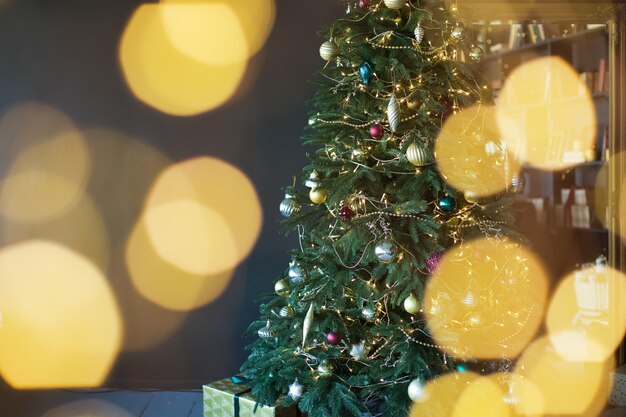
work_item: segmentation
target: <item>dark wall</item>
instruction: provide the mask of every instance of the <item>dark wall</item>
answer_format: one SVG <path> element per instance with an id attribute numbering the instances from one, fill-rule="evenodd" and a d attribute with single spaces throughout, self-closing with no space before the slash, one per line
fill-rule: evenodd
<path id="1" fill-rule="evenodd" d="M 123 261 L 123 242 L 128 232 L 119 232 L 112 243 L 109 273 L 120 302 L 127 334 L 140 335 L 148 328 L 157 328 L 179 322 L 179 329 L 160 344 L 145 351 L 122 352 L 112 374 L 109 384 L 122 386 L 179 387 L 190 386 L 234 374 L 245 357 L 245 340 L 240 336 L 257 314 L 256 298 L 262 293 L 272 291 L 274 278 L 284 271 L 288 258 L 285 252 L 296 244 L 294 235 L 286 239 L 278 233 L 278 205 L 283 197 L 281 187 L 288 185 L 306 162 L 299 138 L 307 122 L 307 103 L 316 88 L 308 81 L 323 64 L 317 52 L 321 41 L 316 34 L 323 25 L 341 16 L 343 11 L 335 0 L 311 1 L 278 0 L 276 24 L 264 50 L 254 60 L 251 86 L 227 105 L 210 113 L 190 118 L 177 118 L 160 113 L 134 98 L 125 84 L 117 59 L 117 47 L 126 22 L 140 2 L 128 0 L 91 1 L 83 0 L 18 0 L 0 10 L 0 106 L 3 110 L 17 103 L 34 100 L 49 104 L 66 114 L 83 129 L 106 128 L 129 134 L 160 150 L 176 162 L 200 155 L 216 156 L 240 168 L 253 182 L 261 199 L 264 212 L 263 230 L 254 252 L 238 270 L 224 294 L 212 304 L 183 316 L 154 307 L 137 295 L 129 284 Z M 112 166 L 110 184 L 122 184 L 131 179 L 116 175 Z M 117 221 L 110 212 L 103 214 L 108 225 Z M 96 204 L 106 204 L 107 196 L 95 196 Z M 127 196 L 138 203 L 143 196 Z"/>

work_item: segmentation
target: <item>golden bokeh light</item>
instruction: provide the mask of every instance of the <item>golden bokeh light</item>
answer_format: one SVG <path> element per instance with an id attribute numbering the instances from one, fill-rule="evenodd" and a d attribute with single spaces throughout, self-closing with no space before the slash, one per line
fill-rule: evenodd
<path id="1" fill-rule="evenodd" d="M 2 242 L 5 246 L 36 238 L 55 242 L 81 255 L 93 263 L 104 272 L 108 267 L 110 250 L 107 229 L 100 213 L 93 201 L 88 195 L 83 195 L 80 201 L 75 204 L 70 210 L 61 216 L 45 222 L 34 223 L 25 223 L 8 220 L 1 221 L 3 231 Z"/>
<path id="2" fill-rule="evenodd" d="M 96 399 L 87 399 L 64 404 L 45 412 L 41 417 L 133 417 L 133 414 L 108 402 Z"/>
<path id="3" fill-rule="evenodd" d="M 162 5 L 184 6 L 199 7 L 203 8 L 201 13 L 207 13 L 212 9 L 204 6 L 227 6 L 236 16 L 238 20 L 237 26 L 242 30 L 245 38 L 245 50 L 250 56 L 258 52 L 264 45 L 272 29 L 275 18 L 275 5 L 274 0 L 256 0 L 252 2 L 244 2 L 236 0 L 161 0 Z M 205 28 L 192 26 L 191 30 L 188 32 L 191 37 L 188 41 L 182 38 L 177 41 L 173 41 L 176 46 L 180 45 L 183 50 L 198 47 L 189 45 L 200 39 L 205 39 L 206 44 L 216 44 L 215 39 L 210 38 L 211 32 Z M 228 39 L 228 42 L 222 42 L 225 46 L 229 47 L 233 46 L 237 49 L 243 49 L 239 44 L 233 45 L 233 40 L 228 35 L 234 28 L 224 28 L 223 32 L 217 32 L 214 37 L 221 40 Z M 193 23 L 203 23 L 198 19 L 191 17 Z M 192 53 L 191 56 L 197 56 L 196 53 Z M 236 42 L 239 43 L 238 33 Z M 196 52 L 191 49 L 189 52 Z M 232 52 L 224 51 L 229 54 Z M 190 31 L 197 31 L 196 33 Z"/>
<path id="4" fill-rule="evenodd" d="M 469 384 L 461 394 L 455 406 L 452 417 L 508 417 L 512 415 L 510 408 L 504 401 L 505 393 L 499 385 L 490 378 L 483 377 L 475 380 Z"/>
<path id="5" fill-rule="evenodd" d="M 436 341 L 448 354 L 463 358 L 491 359 L 512 358 L 518 356 L 535 335 L 542 321 L 547 297 L 547 275 L 541 263 L 534 254 L 518 243 L 507 239 L 482 238 L 455 246 L 446 253 L 436 271 L 429 280 L 424 298 L 424 310 L 431 333 Z"/>
<path id="6" fill-rule="evenodd" d="M 502 413 L 516 416 L 537 417 L 541 417 L 544 406 L 543 394 L 531 381 L 520 376 L 512 372 L 497 372 L 484 377 L 499 388 L 501 397 L 499 402 L 494 401 L 493 407 L 498 408 L 505 404 L 508 410 Z M 492 385 L 490 390 L 495 393 Z"/>
<path id="7" fill-rule="evenodd" d="M 445 180 L 458 190 L 478 196 L 488 196 L 507 190 L 514 175 L 520 172 L 521 166 L 500 142 L 501 137 L 496 124 L 494 107 L 478 105 L 474 107 L 464 109 L 454 114 L 446 121 L 439 134 L 435 146 L 435 154 L 438 167 Z"/>
<path id="8" fill-rule="evenodd" d="M 556 350 L 548 338 L 541 338 L 533 343 L 524 353 L 517 364 L 515 372 L 519 377 L 513 391 L 515 396 L 521 404 L 520 410 L 525 409 L 531 411 L 535 414 L 552 415 L 576 415 L 595 416 L 599 414 L 605 406 L 609 396 L 610 384 L 609 374 L 614 368 L 614 361 L 612 357 L 603 362 L 570 361 L 563 358 Z M 531 405 L 531 400 L 536 400 L 540 395 L 543 400 Z M 537 405 L 543 405 L 543 410 L 537 410 Z"/>
<path id="9" fill-rule="evenodd" d="M 596 112 L 590 91 L 580 79 L 578 72 L 562 59 L 558 57 L 542 57 L 528 62 L 518 67 L 510 74 L 503 87 L 496 109 L 496 119 L 508 148 L 518 159 L 543 169 L 555 170 L 573 166 L 593 158 L 594 143 L 597 129 Z"/>
<path id="10" fill-rule="evenodd" d="M 166 32 L 173 46 L 188 57 L 212 66 L 230 65 L 244 62 L 249 58 L 248 46 L 242 25 L 237 15 L 227 4 L 204 2 L 163 2 L 159 8 Z"/>
<path id="11" fill-rule="evenodd" d="M 180 200 L 159 205 L 146 213 L 144 220 L 155 247 L 164 260 L 188 272 L 200 275 L 217 273 L 231 269 L 239 263 L 239 256 L 236 245 L 229 226 L 220 214 L 198 202 L 187 200 Z"/>
<path id="12" fill-rule="evenodd" d="M 164 260 L 185 271 L 196 274 L 214 274 L 231 270 L 247 257 L 257 241 L 261 229 L 262 212 L 258 196 L 253 185 L 245 174 L 235 167 L 216 158 L 200 157 L 174 165 L 163 172 L 157 179 L 148 197 L 144 211 L 146 225 L 151 242 L 155 250 Z"/>
<path id="13" fill-rule="evenodd" d="M 157 305 L 176 311 L 185 311 L 202 306 L 215 300 L 225 289 L 235 269 L 249 254 L 255 245 L 261 230 L 262 212 L 259 200 L 253 185 L 243 173 L 232 165 L 215 158 L 201 157 L 170 166 L 158 176 L 146 200 L 143 214 L 136 225 L 126 248 L 126 260 L 134 285 L 143 296 Z"/>
<path id="14" fill-rule="evenodd" d="M 139 222 L 131 234 L 126 247 L 126 260 L 128 268 L 134 287 L 144 298 L 161 307 L 176 311 L 188 311 L 209 304 L 220 296 L 226 288 L 234 271 L 230 270 L 218 274 L 208 275 L 197 275 L 179 269 L 162 259 L 154 250 L 143 222 Z M 133 344 L 138 348 L 145 346 L 147 342 L 142 338 Z M 156 333 L 147 343 L 154 343 L 153 339 L 159 341 L 161 333 Z M 181 243 L 185 248 L 187 243 Z"/>
<path id="15" fill-rule="evenodd" d="M 428 382 L 424 388 L 426 393 L 425 400 L 414 402 L 410 410 L 409 417 L 419 417 L 423 416 L 436 417 L 450 417 L 457 416 L 457 405 L 464 392 L 472 382 L 480 378 L 480 376 L 471 372 L 466 372 L 462 373 L 452 373 L 439 377 Z"/>
<path id="16" fill-rule="evenodd" d="M 569 361 L 603 362 L 614 354 L 615 350 L 621 342 L 626 332 L 626 275 L 607 266 L 599 265 L 589 267 L 568 275 L 560 284 L 554 295 L 549 308 L 546 322 L 551 341 L 557 352 Z"/>
<path id="17" fill-rule="evenodd" d="M 236 91 L 246 71 L 247 61 L 241 61 L 226 65 L 209 65 L 187 55 L 174 46 L 165 26 L 162 11 L 163 4 L 144 4 L 137 9 L 131 18 L 123 35 L 119 50 L 121 65 L 127 82 L 131 90 L 140 100 L 165 113 L 178 116 L 189 116 L 199 114 L 217 108 L 229 100 Z M 219 37 L 212 39 L 212 42 L 220 42 L 228 45 L 230 40 Z M 196 46 L 191 46 L 186 50 L 195 54 L 197 50 Z M 177 19 L 172 19 L 175 25 L 179 27 L 182 23 Z M 207 50 L 216 50 L 207 46 Z M 187 39 L 186 35 L 180 38 Z"/>
<path id="18" fill-rule="evenodd" d="M 13 388 L 28 389 L 74 387 L 97 387 L 105 380 L 118 354 L 121 342 L 122 326 L 117 304 L 113 294 L 100 270 L 81 256 L 56 243 L 40 240 L 32 240 L 3 248 L 0 252 L 0 304 L 2 308 L 4 321 L 0 341 L 0 374 Z"/>
<path id="19" fill-rule="evenodd" d="M 36 223 L 46 221 L 62 215 L 70 210 L 81 199 L 90 171 L 90 160 L 81 135 L 74 124 L 68 117 L 51 107 L 37 102 L 28 102 L 9 109 L 0 120 L 0 152 L 11 161 L 10 168 L 4 174 L 0 187 L 0 213 L 6 217 L 15 221 Z"/>

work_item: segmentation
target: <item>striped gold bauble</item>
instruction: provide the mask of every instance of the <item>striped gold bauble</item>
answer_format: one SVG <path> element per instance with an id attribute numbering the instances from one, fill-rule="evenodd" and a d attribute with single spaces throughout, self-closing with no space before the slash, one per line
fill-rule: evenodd
<path id="1" fill-rule="evenodd" d="M 330 40 L 323 43 L 320 48 L 320 55 L 324 60 L 329 61 L 333 59 L 339 55 L 339 50 L 337 45 L 334 41 Z"/>
<path id="2" fill-rule="evenodd" d="M 431 162 L 430 153 L 428 149 L 420 146 L 417 143 L 413 143 L 408 146 L 406 153 L 406 156 L 410 163 L 416 166 L 421 167 Z"/>

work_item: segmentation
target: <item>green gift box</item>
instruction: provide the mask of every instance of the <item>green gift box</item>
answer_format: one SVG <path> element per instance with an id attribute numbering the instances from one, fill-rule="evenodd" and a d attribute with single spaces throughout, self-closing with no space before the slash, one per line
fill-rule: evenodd
<path id="1" fill-rule="evenodd" d="M 236 377 L 228 378 L 203 386 L 204 413 L 204 417 L 299 417 L 297 406 L 295 404 L 288 408 L 278 407 L 257 406 L 255 397 L 251 392 L 251 387 L 244 378 L 237 376 Z"/>

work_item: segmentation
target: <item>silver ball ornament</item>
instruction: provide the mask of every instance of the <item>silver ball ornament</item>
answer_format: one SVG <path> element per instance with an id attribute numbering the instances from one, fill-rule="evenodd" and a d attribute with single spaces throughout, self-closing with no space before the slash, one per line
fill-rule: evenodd
<path id="1" fill-rule="evenodd" d="M 409 162 L 417 167 L 421 167 L 431 162 L 430 153 L 426 148 L 420 146 L 415 143 L 413 143 L 408 146 L 406 153 L 406 156 Z"/>
<path id="2" fill-rule="evenodd" d="M 376 244 L 375 249 L 375 255 L 380 261 L 384 263 L 388 263 L 392 261 L 396 258 L 398 251 L 398 247 L 394 241 L 390 239 L 384 239 Z"/>
<path id="3" fill-rule="evenodd" d="M 334 41 L 330 40 L 323 43 L 320 48 L 320 55 L 324 60 L 329 61 L 333 59 L 339 55 L 339 49 L 337 45 Z"/>
<path id="4" fill-rule="evenodd" d="M 296 262 L 291 262 L 289 266 L 288 275 L 291 283 L 297 284 L 305 281 L 306 277 L 306 272 L 302 265 Z"/>
<path id="5" fill-rule="evenodd" d="M 419 402 L 425 400 L 427 396 L 426 390 L 421 380 L 415 379 L 409 384 L 408 389 L 408 394 L 412 401 Z"/>
<path id="6" fill-rule="evenodd" d="M 469 55 L 471 59 L 475 62 L 480 62 L 481 60 L 484 56 L 484 50 L 480 47 L 475 47 L 470 50 Z"/>
<path id="7" fill-rule="evenodd" d="M 375 309 L 372 307 L 364 307 L 361 313 L 364 319 L 365 318 L 367 320 L 372 320 L 375 316 Z"/>
<path id="8" fill-rule="evenodd" d="M 281 203 L 279 209 L 281 214 L 285 217 L 291 217 L 299 213 L 301 209 L 300 203 L 290 194 L 286 194 L 284 199 Z"/>
<path id="9" fill-rule="evenodd" d="M 451 38 L 456 41 L 462 41 L 465 37 L 465 31 L 463 27 L 461 26 L 456 26 L 453 30 L 451 34 Z"/>
<path id="10" fill-rule="evenodd" d="M 404 300 L 403 306 L 405 310 L 406 311 L 411 314 L 415 314 L 419 312 L 420 311 L 420 307 L 419 300 L 412 294 Z"/>
<path id="11" fill-rule="evenodd" d="M 407 2 L 407 0 L 384 0 L 385 5 L 389 8 L 394 9 L 399 9 L 403 7 Z"/>
<path id="12" fill-rule="evenodd" d="M 322 361 L 318 367 L 318 372 L 321 377 L 328 377 L 332 376 L 334 369 L 333 365 L 327 361 Z"/>

